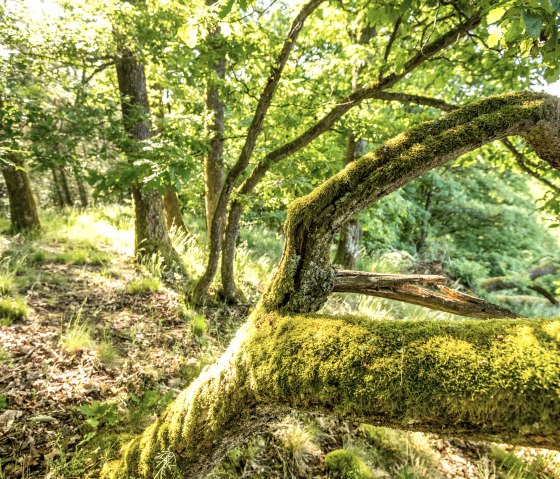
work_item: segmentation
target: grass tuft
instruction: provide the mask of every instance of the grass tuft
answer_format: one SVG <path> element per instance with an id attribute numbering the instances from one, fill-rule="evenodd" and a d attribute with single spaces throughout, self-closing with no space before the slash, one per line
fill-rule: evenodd
<path id="1" fill-rule="evenodd" d="M 143 276 L 143 277 L 137 279 L 132 281 L 127 284 L 127 289 L 129 293 L 134 294 L 142 294 L 150 292 L 156 292 L 162 290 L 162 283 L 160 279 L 156 277 Z"/>
<path id="2" fill-rule="evenodd" d="M 0 326 L 6 326 L 10 325 L 14 321 L 21 321 L 25 319 L 28 314 L 28 308 L 25 302 L 22 298 L 4 298 L 0 300 Z"/>

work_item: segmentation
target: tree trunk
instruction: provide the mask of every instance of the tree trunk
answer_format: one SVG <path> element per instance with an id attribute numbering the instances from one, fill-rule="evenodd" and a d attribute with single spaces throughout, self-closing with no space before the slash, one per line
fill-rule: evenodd
<path id="1" fill-rule="evenodd" d="M 516 134 L 526 139 L 540 157 L 556 169 L 560 169 L 560 107 L 558 98 L 543 94 L 523 92 L 487 98 L 460 108 L 439 119 L 419 125 L 386 142 L 371 153 L 353 162 L 310 194 L 291 205 L 285 227 L 286 241 L 283 257 L 273 282 L 263 301 L 264 309 L 291 312 L 313 312 L 321 308 L 334 287 L 335 275 L 329 260 L 330 245 L 335 232 L 358 212 L 428 171 L 490 142 Z"/>
<path id="2" fill-rule="evenodd" d="M 58 206 L 61 208 L 65 205 L 61 187 L 60 186 L 60 181 L 55 167 L 50 167 L 53 179 L 53 183 L 56 201 Z"/>
<path id="3" fill-rule="evenodd" d="M 222 246 L 222 235 L 225 228 L 228 204 L 237 182 L 249 164 L 258 138 L 262 130 L 265 118 L 285 66 L 291 52 L 308 16 L 315 11 L 324 0 L 309 0 L 302 8 L 292 23 L 280 53 L 271 68 L 269 76 L 260 96 L 241 152 L 236 162 L 229 171 L 223 183 L 211 224 L 210 231 L 208 263 L 204 274 L 197 283 L 193 292 L 193 301 L 197 304 L 203 304 L 208 298 L 208 290 L 217 272 Z M 239 225 L 232 225 L 231 231 L 238 231 Z M 225 267 L 233 269 L 233 256 L 230 264 Z"/>
<path id="4" fill-rule="evenodd" d="M 82 176 L 83 173 L 78 166 L 74 165 L 73 170 L 75 180 L 78 188 L 78 192 L 80 199 L 81 206 L 84 208 L 88 208 L 88 196 L 86 188 Z"/>
<path id="5" fill-rule="evenodd" d="M 217 58 L 212 67 L 216 75 L 217 80 L 210 78 L 208 82 L 206 98 L 206 107 L 211 116 L 209 128 L 210 138 L 210 149 L 205 164 L 205 199 L 207 232 L 208 238 L 210 238 L 212 222 L 224 183 L 224 165 L 223 161 L 225 114 L 225 105 L 220 96 L 220 88 L 225 76 L 226 64 L 225 59 L 224 40 L 218 27 L 208 35 L 207 41 L 213 51 L 217 54 Z M 207 4 L 212 5 L 216 0 L 208 0 Z"/>
<path id="6" fill-rule="evenodd" d="M 359 251 L 359 241 L 361 237 L 361 224 L 357 217 L 352 219 L 341 228 L 339 240 L 334 263 L 341 266 L 346 269 L 355 269 Z M 365 153 L 366 143 L 365 139 L 358 139 L 352 134 L 347 137 L 347 144 L 345 158 L 345 166 L 361 156 Z"/>
<path id="7" fill-rule="evenodd" d="M 189 233 L 182 216 L 179 200 L 176 191 L 171 187 L 167 187 L 163 199 L 166 222 L 168 230 L 174 227 L 187 234 Z"/>
<path id="8" fill-rule="evenodd" d="M 246 302 L 243 292 L 237 286 L 235 280 L 234 264 L 236 248 L 240 230 L 240 224 L 242 212 L 242 206 L 239 201 L 235 200 L 231 203 L 226 230 L 223 241 L 222 250 L 222 262 L 221 266 L 222 286 L 222 295 L 227 302 L 233 304 L 237 304 Z"/>
<path id="9" fill-rule="evenodd" d="M 58 166 L 58 176 L 60 180 L 60 184 L 63 196 L 64 204 L 66 206 L 72 206 L 74 204 L 67 177 L 64 166 Z"/>
<path id="10" fill-rule="evenodd" d="M 155 478 L 161 462 L 156 459 L 164 452 L 172 456 L 176 465 L 157 477 L 181 477 L 199 479 L 206 477 L 229 450 L 290 409 L 338 414 L 370 424 L 538 447 L 560 448 L 560 399 L 556 392 L 560 379 L 560 346 L 550 331 L 558 331 L 559 321 L 550 320 L 440 321 L 348 319 L 324 316 L 286 316 L 268 314 L 257 315 L 242 328 L 228 350 L 216 364 L 207 370 L 167 408 L 163 415 L 140 436 L 124 447 L 121 460 L 107 465 L 101 475 L 102 479 Z"/>
<path id="11" fill-rule="evenodd" d="M 426 198 L 424 206 L 424 216 L 422 222 L 419 240 L 416 245 L 416 251 L 418 255 L 422 254 L 425 247 L 428 235 L 429 229 L 429 222 L 431 213 L 430 211 L 434 189 L 433 187 L 429 186 L 429 189 L 426 195 Z"/>
<path id="12" fill-rule="evenodd" d="M 541 93 L 519 93 L 489 98 L 464 107 L 443 118 L 414 127 L 360 159 L 290 206 L 285 228 L 286 240 L 283 258 L 268 291 L 248 322 L 241 328 L 223 357 L 213 366 L 205 370 L 147 430 L 124 448 L 121 460 L 107 466 L 102 474 L 103 479 L 145 478 L 177 476 L 195 479 L 205 477 L 231 447 L 251 434 L 255 428 L 289 408 L 339 414 L 372 424 L 532 446 L 560 448 L 560 349 L 558 320 L 424 321 L 372 321 L 368 319 L 300 314 L 320 309 L 335 286 L 336 273 L 329 263 L 330 243 L 339 228 L 362 209 L 429 170 L 492 141 L 514 134 L 525 137 L 539 156 L 560 170 L 560 100 Z M 392 277 L 390 283 L 438 284 L 438 277 Z M 161 457 L 165 453 L 171 457 L 172 469 L 161 471 Z M 380 278 L 367 278 L 368 287 Z"/>
<path id="13" fill-rule="evenodd" d="M 150 128 L 150 116 L 144 66 L 139 64 L 134 53 L 126 47 L 120 47 L 119 56 L 116 60 L 116 66 L 121 102 L 124 127 L 131 139 L 130 152 L 138 153 L 140 149 L 139 142 L 149 139 L 152 135 Z M 162 197 L 157 191 L 147 189 L 138 183 L 132 187 L 135 210 L 135 256 L 140 261 L 155 254 L 160 255 L 167 264 L 180 264 L 180 258 L 171 243 L 165 223 Z"/>
<path id="14" fill-rule="evenodd" d="M 35 230 L 39 230 L 41 226 L 36 205 L 27 171 L 24 168 L 24 162 L 9 154 L 8 159 L 12 164 L 2 168 L 2 172 L 7 188 L 10 209 L 11 229 L 15 232 L 29 232 Z"/>

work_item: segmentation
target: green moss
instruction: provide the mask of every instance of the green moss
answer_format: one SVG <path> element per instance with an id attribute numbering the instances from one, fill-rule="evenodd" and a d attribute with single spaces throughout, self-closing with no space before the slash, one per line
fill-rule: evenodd
<path id="1" fill-rule="evenodd" d="M 545 320 L 487 321 L 371 321 L 355 318 L 336 318 L 317 316 L 281 316 L 272 314 L 260 319 L 258 332 L 253 338 L 249 348 L 257 394 L 262 401 L 289 400 L 295 407 L 334 406 L 339 412 L 364 416 L 382 416 L 388 424 L 405 426 L 419 421 L 433 425 L 436 430 L 441 425 L 463 423 L 491 434 L 501 434 L 512 439 L 519 436 L 537 434 L 560 436 L 560 344 L 551 332 L 554 322 Z"/>
<path id="2" fill-rule="evenodd" d="M 325 457 L 325 463 L 328 469 L 332 474 L 334 478 L 345 479 L 373 479 L 373 475 L 363 460 L 351 452 L 343 449 L 339 449 L 328 453 Z"/>
<path id="3" fill-rule="evenodd" d="M 214 365 L 208 368 L 170 405 L 162 416 L 136 440 L 127 445 L 119 462 L 108 467 L 103 478 L 154 477 L 158 454 L 165 450 L 175 454 L 183 476 L 190 477 L 191 465 L 198 460 L 208 461 L 208 454 L 237 426 L 255 423 L 255 403 L 274 410 L 278 405 L 315 410 L 331 411 L 368 420 L 376 424 L 437 432 L 465 434 L 472 437 L 518 442 L 539 441 L 542 446 L 557 444 L 560 438 L 560 321 L 546 320 L 436 321 L 374 321 L 364 318 L 311 315 L 285 316 L 271 313 L 255 316 L 241 329 L 225 355 Z"/>

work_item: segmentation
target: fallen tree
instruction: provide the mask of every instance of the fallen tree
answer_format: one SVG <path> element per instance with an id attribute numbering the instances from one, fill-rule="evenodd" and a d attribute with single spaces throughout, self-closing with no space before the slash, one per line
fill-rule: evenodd
<path id="1" fill-rule="evenodd" d="M 509 319 L 482 321 L 376 321 L 351 317 L 330 317 L 313 314 L 321 308 L 330 294 L 352 276 L 357 277 L 371 289 L 376 276 L 355 272 L 337 273 L 329 263 L 329 247 L 336 231 L 357 212 L 425 172 L 489 142 L 513 135 L 524 137 L 540 157 L 560 169 L 560 99 L 543 94 L 521 93 L 490 97 L 461 108 L 440 119 L 414 127 L 352 163 L 307 196 L 291 204 L 285 228 L 286 240 L 282 261 L 266 295 L 220 360 L 201 374 L 147 431 L 124 447 L 121 459 L 105 466 L 104 478 L 205 477 L 229 449 L 292 408 L 340 414 L 373 424 L 553 448 L 560 446 L 560 321 Z M 380 278 L 376 282 L 391 288 L 441 285 L 438 277 L 404 277 Z M 445 290 L 448 301 L 468 301 Z"/>

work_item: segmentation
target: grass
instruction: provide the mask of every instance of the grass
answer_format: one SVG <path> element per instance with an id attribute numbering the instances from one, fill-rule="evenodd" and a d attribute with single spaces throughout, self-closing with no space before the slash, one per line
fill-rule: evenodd
<path id="1" fill-rule="evenodd" d="M 0 300 L 0 326 L 7 326 L 11 324 L 15 321 L 23 321 L 29 313 L 29 310 L 25 302 L 22 298 L 4 298 Z"/>
<path id="2" fill-rule="evenodd" d="M 191 328 L 192 328 L 192 332 L 194 336 L 199 338 L 203 337 L 206 333 L 208 329 L 208 324 L 206 319 L 204 315 L 200 314 L 196 314 L 192 319 Z"/>
<path id="3" fill-rule="evenodd" d="M 161 281 L 158 277 L 143 276 L 139 278 L 132 281 L 127 284 L 126 288 L 129 293 L 138 295 L 147 293 L 152 292 L 156 292 L 161 290 L 163 286 Z"/>
<path id="4" fill-rule="evenodd" d="M 83 247 L 78 247 L 76 248 L 71 248 L 64 252 L 54 256 L 54 262 L 58 263 L 76 265 L 85 265 L 102 266 L 109 260 L 109 256 L 105 253 L 98 252 L 91 248 Z"/>
<path id="5" fill-rule="evenodd" d="M 92 337 L 90 329 L 88 325 L 79 321 L 79 317 L 75 320 L 70 322 L 61 338 L 61 346 L 64 351 L 70 354 L 75 354 L 82 351 L 94 348 L 95 343 Z"/>

